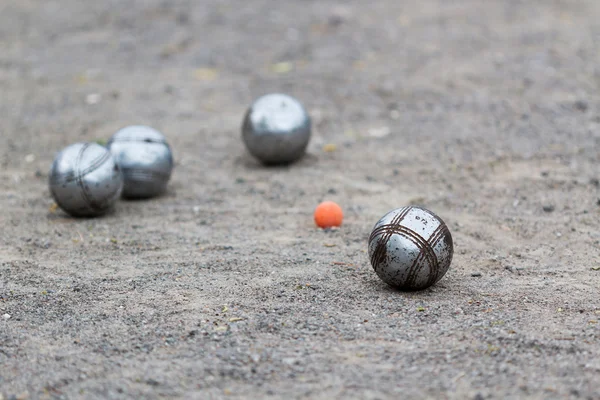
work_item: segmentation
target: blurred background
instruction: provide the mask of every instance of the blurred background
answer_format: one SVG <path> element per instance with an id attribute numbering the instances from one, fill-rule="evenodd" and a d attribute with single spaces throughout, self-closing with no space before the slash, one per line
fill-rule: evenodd
<path id="1" fill-rule="evenodd" d="M 368 5 L 360 1 L 235 1 L 231 0 L 179 1 L 5 1 L 0 2 L 0 85 L 3 141 L 8 145 L 41 149 L 60 138 L 65 143 L 73 138 L 90 139 L 109 136 L 121 126 L 138 121 L 155 125 L 172 135 L 176 145 L 191 146 L 196 138 L 209 148 L 229 146 L 228 136 L 237 136 L 240 116 L 254 97 L 273 91 L 289 92 L 304 101 L 315 119 L 317 134 L 313 149 L 327 142 L 354 142 L 363 137 L 402 134 L 403 141 L 430 146 L 432 140 L 457 141 L 475 138 L 487 147 L 474 149 L 469 153 L 515 151 L 525 155 L 559 146 L 576 146 L 573 140 L 590 142 L 588 127 L 597 134 L 597 120 L 588 117 L 596 111 L 600 29 L 594 21 L 600 7 L 596 1 L 525 1 L 513 0 L 475 1 L 375 1 Z M 574 128 L 574 121 L 584 119 L 586 129 Z M 19 145 L 9 138 L 18 132 Z M 179 132 L 194 134 L 184 139 Z"/>

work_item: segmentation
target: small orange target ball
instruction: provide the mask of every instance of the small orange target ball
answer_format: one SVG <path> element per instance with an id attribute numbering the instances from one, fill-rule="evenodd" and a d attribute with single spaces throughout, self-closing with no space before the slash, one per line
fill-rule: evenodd
<path id="1" fill-rule="evenodd" d="M 321 228 L 325 228 L 338 227 L 342 224 L 343 216 L 343 212 L 340 206 L 334 202 L 330 201 L 326 201 L 319 204 L 316 208 L 314 212 L 314 219 L 317 226 Z"/>

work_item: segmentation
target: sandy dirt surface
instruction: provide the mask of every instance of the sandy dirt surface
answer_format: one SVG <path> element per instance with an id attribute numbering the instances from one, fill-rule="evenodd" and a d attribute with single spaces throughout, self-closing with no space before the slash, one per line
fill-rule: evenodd
<path id="1" fill-rule="evenodd" d="M 600 398 L 600 2 L 593 0 L 496 0 L 348 1 L 314 0 L 295 1 L 245 0 L 164 1 L 0 0 L 0 399 L 92 398 L 384 399 L 389 398 L 530 399 Z M 156 200 L 119 202 L 114 212 L 102 218 L 77 220 L 53 210 L 46 179 L 55 152 L 74 142 L 106 139 L 122 126 L 143 123 L 164 131 L 174 150 L 176 165 L 168 193 Z M 367 240 L 374 223 L 388 211 L 411 203 L 428 207 L 449 223 L 456 251 L 450 271 L 436 286 L 422 292 L 404 293 L 390 289 L 375 276 L 367 257 Z M 243 113 L 254 97 L 273 91 L 286 92 L 302 100 L 313 117 L 314 130 L 307 157 L 289 168 L 262 168 L 246 154 L 239 132 Z M 324 198 L 338 202 L 345 209 L 345 223 L 341 230 L 326 232 L 314 228 L 312 210 Z"/>

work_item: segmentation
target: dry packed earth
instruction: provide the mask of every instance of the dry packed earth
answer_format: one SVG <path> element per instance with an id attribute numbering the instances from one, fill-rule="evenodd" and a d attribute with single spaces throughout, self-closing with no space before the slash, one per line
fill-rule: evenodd
<path id="1" fill-rule="evenodd" d="M 0 0 L 0 399 L 90 398 L 377 399 L 395 398 L 528 399 L 600 399 L 600 22 L 600 3 L 596 0 L 430 0 L 416 1 L 248 0 L 164 1 Z M 107 217 L 76 220 L 53 208 L 47 185 L 48 170 L 55 153 L 72 142 L 103 140 L 127 124 L 149 124 L 165 132 L 174 150 L 176 165 L 167 195 L 147 201 L 121 201 Z M 422 292 L 404 293 L 390 289 L 374 275 L 366 254 L 368 236 L 375 222 L 388 210 L 409 204 L 423 205 L 447 221 L 455 241 L 455 257 L 450 271 L 436 286 Z M 282 168 L 262 168 L 246 154 L 239 132 L 244 110 L 255 97 L 276 90 L 301 98 L 313 117 L 314 131 L 307 157 L 295 165 Z M 343 228 L 331 232 L 314 228 L 312 209 L 323 199 L 336 201 L 346 210 Z"/>

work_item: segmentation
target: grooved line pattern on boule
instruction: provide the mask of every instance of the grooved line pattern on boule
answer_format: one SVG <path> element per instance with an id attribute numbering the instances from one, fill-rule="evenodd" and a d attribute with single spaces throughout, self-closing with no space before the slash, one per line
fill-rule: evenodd
<path id="1" fill-rule="evenodd" d="M 383 233 L 382 237 L 380 238 L 374 251 L 371 257 L 371 263 L 374 267 L 379 264 L 379 259 L 383 256 L 386 251 L 386 247 L 387 243 L 393 234 L 395 233 L 393 227 L 400 223 L 408 213 L 412 207 L 404 207 L 389 223 L 381 226 L 375 229 L 371 234 L 369 241 L 373 240 L 379 234 Z"/>
<path id="2" fill-rule="evenodd" d="M 136 180 L 142 180 L 152 182 L 154 181 L 154 178 L 158 178 L 161 180 L 167 180 L 170 176 L 170 174 L 157 171 L 150 171 L 139 168 L 123 168 L 122 171 L 125 177 L 129 179 Z"/>
<path id="3" fill-rule="evenodd" d="M 419 265 L 420 261 L 425 257 L 429 261 L 430 269 L 428 277 L 428 282 L 432 276 L 435 276 L 435 272 L 439 269 L 437 258 L 432 248 L 426 240 L 415 232 L 403 226 L 399 230 L 406 238 L 413 239 L 419 250 L 419 254 L 409 269 L 406 281 L 406 285 L 411 287 L 415 285 L 418 274 L 420 270 Z"/>
<path id="4" fill-rule="evenodd" d="M 427 258 L 431 267 L 430 274 L 428 277 L 428 281 L 432 279 L 432 276 L 437 276 L 433 273 L 439 270 L 438 261 L 433 249 L 426 240 L 415 232 L 406 227 L 399 225 L 386 224 L 379 228 L 385 228 L 376 232 L 378 233 L 385 229 L 387 238 L 385 242 L 381 241 L 382 246 L 386 246 L 388 239 L 394 234 L 400 234 L 404 237 L 409 240 L 419 249 L 419 253 L 413 262 L 409 270 L 407 277 L 403 286 L 412 287 L 415 283 L 418 271 L 419 271 L 418 265 L 423 258 Z M 387 235 L 388 231 L 392 233 Z"/>
<path id="5" fill-rule="evenodd" d="M 107 147 L 114 143 L 121 142 L 133 142 L 150 143 L 163 144 L 169 147 L 170 147 L 166 140 L 145 139 L 135 138 L 119 138 L 115 139 L 108 140 Z"/>
<path id="6" fill-rule="evenodd" d="M 56 176 L 51 179 L 51 184 L 57 184 L 68 183 L 73 181 L 77 181 L 85 176 L 89 173 L 95 170 L 107 161 L 111 157 L 109 152 L 104 152 L 102 155 L 90 163 L 88 167 L 73 176 L 69 177 L 70 174 L 61 174 Z M 77 161 L 80 161 L 79 154 L 83 155 L 81 151 L 85 149 L 85 145 L 78 155 Z"/>
<path id="7" fill-rule="evenodd" d="M 446 232 L 447 228 L 446 225 L 440 223 L 439 225 L 434 232 L 433 232 L 428 241 L 433 249 Z"/>
<path id="8" fill-rule="evenodd" d="M 439 261 L 435 253 L 434 248 L 438 241 L 440 240 L 447 229 L 445 225 L 440 223 L 429 238 L 428 240 L 424 241 L 424 248 L 419 250 L 425 250 L 428 254 L 427 258 L 430 260 L 430 270 L 427 279 L 426 286 L 430 286 L 434 283 L 438 276 L 440 267 L 439 266 Z M 415 284 L 419 270 L 415 259 L 415 263 L 411 267 L 407 280 L 407 284 L 411 286 Z M 419 257 L 422 256 L 420 252 Z"/>
<path id="9" fill-rule="evenodd" d="M 427 241 L 433 252 L 435 252 L 435 247 L 438 243 L 449 231 L 446 225 L 440 221 L 440 225 L 436 229 Z M 428 279 L 427 284 L 429 286 L 433 285 L 439 276 L 440 268 L 439 264 L 439 260 L 436 255 L 436 269 L 430 275 Z"/>
<path id="10" fill-rule="evenodd" d="M 85 152 L 89 146 L 89 144 L 85 144 L 80 149 L 75 160 L 76 172 L 75 176 L 75 180 L 80 189 L 81 198 L 88 208 L 94 209 L 91 204 L 91 199 L 86 190 L 84 185 L 83 180 L 84 175 L 82 170 L 80 170 L 81 161 Z"/>
<path id="11" fill-rule="evenodd" d="M 86 174 L 96 169 L 109 159 L 109 153 L 105 152 L 103 156 L 98 158 L 95 162 L 85 169 L 80 172 L 79 167 L 81 165 L 81 161 L 86 150 L 89 148 L 90 144 L 86 143 L 80 150 L 77 156 L 76 161 L 76 165 L 78 169 L 76 176 L 76 181 L 81 190 L 81 195 L 84 202 L 90 209 L 95 210 L 103 210 L 100 204 L 96 203 L 94 198 L 91 193 L 87 190 L 86 186 L 83 181 Z"/>

